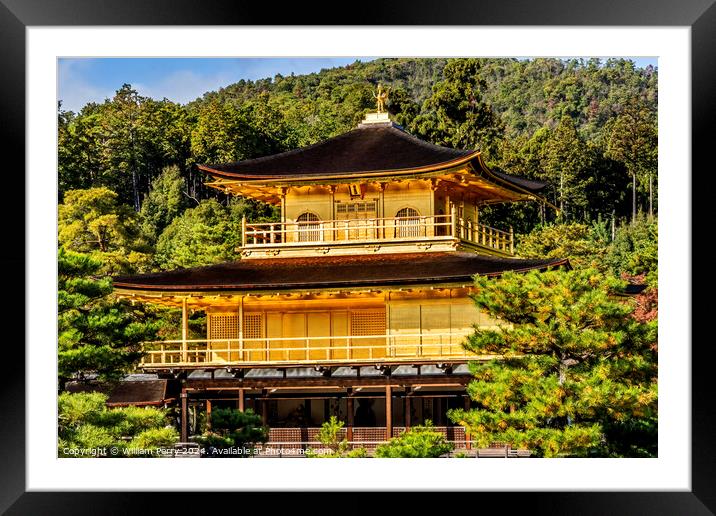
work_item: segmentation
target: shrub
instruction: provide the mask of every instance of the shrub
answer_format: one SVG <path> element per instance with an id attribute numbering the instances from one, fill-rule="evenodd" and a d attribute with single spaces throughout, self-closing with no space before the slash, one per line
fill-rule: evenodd
<path id="1" fill-rule="evenodd" d="M 453 449 L 453 445 L 447 441 L 444 435 L 436 431 L 431 421 L 426 421 L 426 424 L 413 427 L 401 435 L 388 441 L 380 445 L 376 449 L 375 456 L 382 458 L 433 458 L 438 457 L 449 452 Z"/>

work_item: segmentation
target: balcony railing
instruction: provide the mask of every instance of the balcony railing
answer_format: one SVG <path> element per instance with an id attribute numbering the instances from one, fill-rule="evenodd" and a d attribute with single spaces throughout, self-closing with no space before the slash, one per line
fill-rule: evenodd
<path id="1" fill-rule="evenodd" d="M 466 334 L 456 333 L 423 333 L 419 334 L 392 334 L 357 336 L 296 337 L 270 338 L 218 339 L 179 340 L 144 342 L 143 349 L 145 353 L 142 362 L 142 367 L 193 366 L 268 365 L 335 363 L 413 362 L 417 360 L 423 362 L 476 358 L 462 347 Z"/>
<path id="2" fill-rule="evenodd" d="M 243 223 L 242 248 L 250 248 L 273 247 L 286 244 L 354 243 L 352 242 L 434 240 L 442 237 L 453 238 L 505 254 L 514 254 L 514 236 L 512 231 L 503 231 L 459 217 L 454 214 L 425 216 L 357 219 L 353 220 L 336 220 L 297 222 Z"/>

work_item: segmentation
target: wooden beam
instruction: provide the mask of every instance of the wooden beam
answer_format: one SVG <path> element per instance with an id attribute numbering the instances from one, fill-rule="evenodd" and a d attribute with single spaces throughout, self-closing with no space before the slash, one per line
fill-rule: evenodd
<path id="1" fill-rule="evenodd" d="M 282 388 L 312 388 L 331 387 L 343 389 L 351 387 L 382 387 L 386 385 L 401 387 L 422 385 L 423 386 L 464 388 L 472 379 L 471 375 L 454 374 L 448 377 L 433 375 L 420 376 L 416 375 L 391 377 L 381 376 L 344 377 L 340 376 L 327 377 L 287 378 L 217 378 L 213 379 L 205 378 L 187 378 L 187 387 L 194 389 L 259 389 Z"/>

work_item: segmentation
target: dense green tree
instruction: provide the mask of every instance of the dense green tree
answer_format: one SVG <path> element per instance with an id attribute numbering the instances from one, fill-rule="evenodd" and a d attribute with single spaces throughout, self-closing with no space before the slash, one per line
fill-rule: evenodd
<path id="1" fill-rule="evenodd" d="M 657 379 L 656 322 L 644 323 L 633 318 L 634 302 L 621 296 L 625 283 L 590 268 L 568 271 L 531 272 L 526 274 L 506 273 L 498 280 L 477 276 L 475 282 L 478 292 L 473 296 L 477 307 L 506 323 L 499 329 L 476 329 L 465 344 L 466 349 L 477 354 L 497 355 L 503 357 L 485 363 L 473 362 L 470 367 L 475 379 L 468 385 L 468 393 L 478 406 L 472 410 L 450 410 L 449 417 L 466 428 L 480 447 L 495 441 L 529 449 L 541 456 L 656 456 Z M 632 437 L 630 441 L 613 440 L 615 434 Z"/>
<path id="2" fill-rule="evenodd" d="M 652 285 L 657 284 L 658 274 L 658 220 L 650 219 L 643 215 L 638 216 L 632 224 L 625 224 L 616 229 L 614 241 L 610 246 L 604 259 L 606 264 L 614 274 L 621 275 L 636 276 L 643 275 L 645 280 Z"/>
<path id="3" fill-rule="evenodd" d="M 479 149 L 489 158 L 495 159 L 503 130 L 500 120 L 485 99 L 486 82 L 480 78 L 481 61 L 477 59 L 457 59 L 449 61 L 443 70 L 443 80 L 434 85 L 432 96 L 426 100 L 422 108 L 422 113 L 414 119 L 410 128 L 417 134 L 435 143 L 456 148 Z"/>
<path id="4" fill-rule="evenodd" d="M 166 165 L 181 163 L 185 160 L 188 147 L 188 133 L 185 123 L 185 114 L 179 106 L 167 101 L 158 101 L 140 96 L 130 85 L 124 84 L 111 101 L 106 101 L 101 110 L 101 117 L 103 140 L 100 150 L 105 168 L 112 173 L 117 183 L 108 185 L 123 195 L 131 192 L 131 204 L 137 212 L 140 208 L 142 193 L 148 191 L 152 179 Z"/>
<path id="5" fill-rule="evenodd" d="M 517 254 L 524 258 L 546 258 L 559 259 L 568 258 L 572 266 L 578 268 L 591 266 L 596 267 L 602 267 L 604 258 L 608 252 L 609 238 L 608 231 L 604 223 L 595 223 L 591 225 L 580 223 L 571 223 L 569 224 L 551 224 L 538 227 L 531 233 L 517 236 Z"/>
<path id="6" fill-rule="evenodd" d="M 587 173 L 590 162 L 590 156 L 585 143 L 578 133 L 571 118 L 567 116 L 563 116 L 556 128 L 552 131 L 544 146 L 543 159 L 544 178 L 552 184 L 557 193 L 556 203 L 560 210 L 561 218 L 574 218 L 571 213 L 586 208 L 588 202 L 584 197 L 585 185 L 593 180 L 592 175 Z"/>
<path id="7" fill-rule="evenodd" d="M 76 252 L 93 254 L 103 262 L 103 273 L 131 272 L 145 269 L 151 261 L 150 248 L 143 237 L 138 216 L 129 206 L 120 203 L 116 193 L 104 187 L 81 190 L 70 190 L 65 193 L 64 202 L 58 208 L 58 239 L 59 245 Z"/>
<path id="8" fill-rule="evenodd" d="M 96 104 L 90 104 L 84 108 L 79 116 L 71 112 L 64 111 L 60 108 L 58 115 L 58 187 L 61 203 L 64 192 L 74 189 L 85 189 L 102 184 L 102 168 L 99 147 L 101 139 L 101 127 L 99 121 L 99 114 L 95 111 Z"/>
<path id="9" fill-rule="evenodd" d="M 164 229 L 188 206 L 188 198 L 184 192 L 184 182 L 180 170 L 176 165 L 165 168 L 162 172 L 153 182 L 150 190 L 143 200 L 140 212 L 141 228 L 143 232 L 151 241 L 155 242 Z"/>
<path id="10" fill-rule="evenodd" d="M 170 448 L 178 439 L 177 431 L 171 426 L 166 409 L 146 407 L 107 408 L 106 403 L 108 396 L 100 392 L 84 393 L 65 393 L 60 394 L 58 400 L 58 456 L 65 457 L 85 458 L 89 457 L 164 456 L 160 449 Z M 136 453 L 139 449 L 144 450 L 147 454 Z"/>
<path id="11" fill-rule="evenodd" d="M 648 186 L 649 213 L 653 216 L 653 178 L 657 172 L 658 152 L 658 136 L 655 117 L 655 112 L 650 110 L 636 99 L 631 99 L 622 111 L 608 123 L 605 129 L 607 134 L 606 142 L 606 155 L 624 164 L 632 180 L 632 218 L 636 220 L 637 212 L 637 179 L 645 176 Z"/>
<path id="12" fill-rule="evenodd" d="M 132 307 L 129 302 L 113 299 L 110 278 L 95 276 L 103 268 L 100 261 L 87 255 L 60 248 L 58 255 L 58 370 L 60 390 L 68 380 L 83 380 L 116 381 L 134 368 L 141 356 L 140 345 L 142 341 L 154 339 L 158 326 L 151 314 L 147 314 L 139 307 Z"/>
<path id="13" fill-rule="evenodd" d="M 237 258 L 236 249 L 241 243 L 241 219 L 215 200 L 204 200 L 198 206 L 186 210 L 172 221 L 160 236 L 157 242 L 155 260 L 162 269 L 207 265 Z"/>

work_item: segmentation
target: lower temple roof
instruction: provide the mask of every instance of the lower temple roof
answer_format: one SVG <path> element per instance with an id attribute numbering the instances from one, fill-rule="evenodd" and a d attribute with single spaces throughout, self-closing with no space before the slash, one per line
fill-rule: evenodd
<path id="1" fill-rule="evenodd" d="M 507 271 L 543 270 L 552 267 L 569 266 L 568 259 L 521 259 L 496 257 L 467 252 L 432 252 L 349 256 L 325 256 L 293 258 L 248 259 L 208 266 L 137 275 L 114 277 L 114 287 L 120 290 L 183 291 L 237 291 L 288 290 L 306 288 L 353 287 L 472 282 L 473 274 L 495 276 Z"/>

